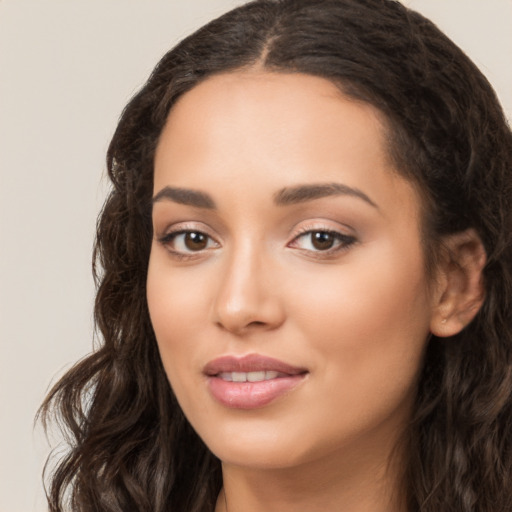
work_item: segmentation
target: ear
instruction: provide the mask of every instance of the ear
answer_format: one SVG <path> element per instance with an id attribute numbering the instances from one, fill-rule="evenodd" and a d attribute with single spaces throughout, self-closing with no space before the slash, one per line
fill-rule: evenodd
<path id="1" fill-rule="evenodd" d="M 486 254 L 482 242 L 474 229 L 469 229 L 463 232 L 447 236 L 443 241 L 441 258 L 437 270 L 435 292 L 433 296 L 433 307 L 430 328 L 431 333 L 440 337 L 448 337 L 458 333 L 471 322 L 483 304 L 485 294 L 482 271 L 486 262 Z"/>

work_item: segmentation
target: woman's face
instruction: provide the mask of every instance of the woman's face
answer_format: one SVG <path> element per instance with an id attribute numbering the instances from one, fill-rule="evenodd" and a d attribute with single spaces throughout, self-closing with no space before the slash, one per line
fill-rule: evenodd
<path id="1" fill-rule="evenodd" d="M 153 220 L 154 234 L 149 265 L 147 292 L 150 314 L 166 373 L 186 417 L 211 450 L 227 464 L 264 468 L 286 468 L 329 457 L 367 456 L 385 458 L 408 418 L 428 333 L 432 307 L 420 235 L 420 201 L 414 188 L 394 171 L 387 153 L 383 124 L 373 107 L 344 97 L 332 83 L 320 78 L 298 74 L 274 74 L 254 71 L 220 75 L 210 78 L 185 94 L 173 108 L 158 145 L 155 159 Z"/>

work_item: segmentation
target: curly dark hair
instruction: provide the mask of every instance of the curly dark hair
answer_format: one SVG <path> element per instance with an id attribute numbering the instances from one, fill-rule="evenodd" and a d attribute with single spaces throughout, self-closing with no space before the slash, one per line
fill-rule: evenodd
<path id="1" fill-rule="evenodd" d="M 491 85 L 466 55 L 429 20 L 393 0 L 256 0 L 230 11 L 189 36 L 163 57 L 146 83 L 125 108 L 108 150 L 107 163 L 113 187 L 98 220 L 93 266 L 98 287 L 95 308 L 96 325 L 103 341 L 96 351 L 75 365 L 53 388 L 40 409 L 45 423 L 56 415 L 67 432 L 70 448 L 51 473 L 47 494 L 51 511 L 102 512 L 212 512 L 222 484 L 220 462 L 206 447 L 185 418 L 170 387 L 161 362 L 146 303 L 146 278 L 152 236 L 151 205 L 155 148 L 171 107 L 181 95 L 212 75 L 258 65 L 271 72 L 304 73 L 329 79 L 345 93 L 379 108 L 389 123 L 389 149 L 399 172 L 423 191 L 425 211 L 425 248 L 428 261 L 433 264 L 441 236 L 473 228 L 483 242 L 488 257 L 484 272 L 486 298 L 473 323 L 448 341 L 432 337 L 429 342 L 407 438 L 406 489 L 410 512 L 512 512 L 512 134 Z"/>

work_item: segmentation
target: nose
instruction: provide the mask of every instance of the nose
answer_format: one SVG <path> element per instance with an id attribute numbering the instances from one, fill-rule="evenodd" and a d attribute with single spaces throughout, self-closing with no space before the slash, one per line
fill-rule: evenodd
<path id="1" fill-rule="evenodd" d="M 275 279 L 275 270 L 269 258 L 265 258 L 261 253 L 248 246 L 243 250 L 235 252 L 224 263 L 224 267 L 218 278 L 218 286 L 213 309 L 214 321 L 219 327 L 237 335 L 242 336 L 256 330 L 270 330 L 278 328 L 284 321 L 285 317 L 284 305 L 280 293 L 279 281 Z"/>

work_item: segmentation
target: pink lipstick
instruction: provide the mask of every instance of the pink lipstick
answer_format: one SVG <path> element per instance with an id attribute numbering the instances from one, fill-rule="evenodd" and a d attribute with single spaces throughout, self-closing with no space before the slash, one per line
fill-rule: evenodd
<path id="1" fill-rule="evenodd" d="M 224 405 L 231 408 L 248 409 L 259 408 L 264 406 L 290 391 L 302 381 L 307 373 L 306 369 L 290 365 L 276 359 L 256 354 L 251 354 L 243 357 L 227 356 L 218 358 L 208 363 L 204 368 L 203 372 L 207 377 L 209 390 L 215 399 Z"/>

